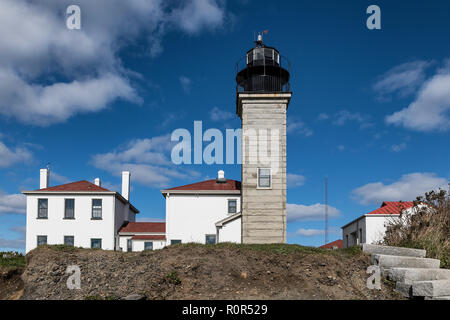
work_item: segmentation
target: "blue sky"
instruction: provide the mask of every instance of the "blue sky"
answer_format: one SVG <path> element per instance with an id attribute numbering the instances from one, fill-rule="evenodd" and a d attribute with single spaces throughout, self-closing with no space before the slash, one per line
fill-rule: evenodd
<path id="1" fill-rule="evenodd" d="M 140 220 L 165 218 L 165 202 L 159 190 L 164 187 L 177 186 L 215 177 L 218 170 L 223 168 L 227 178 L 240 180 L 240 165 L 171 165 L 169 135 L 177 128 L 193 129 L 193 121 L 202 120 L 204 128 L 240 128 L 240 121 L 235 112 L 235 64 L 252 46 L 253 32 L 269 29 L 264 42 L 275 47 L 290 60 L 292 100 L 288 112 L 288 242 L 316 246 L 324 243 L 323 227 L 324 177 L 329 176 L 330 240 L 339 239 L 341 225 L 380 206 L 382 201 L 410 200 L 428 190 L 446 186 L 449 180 L 450 74 L 450 45 L 448 39 L 450 3 L 443 1 L 326 1 L 216 1 L 212 0 L 172 1 L 118 1 L 114 7 L 110 1 L 41 1 L 5 0 L 0 3 L 0 181 L 0 250 L 23 250 L 25 218 L 22 190 L 37 189 L 39 185 L 39 169 L 51 162 L 51 185 L 101 177 L 104 187 L 119 190 L 121 170 L 129 169 L 132 173 L 132 203 L 141 210 Z M 65 10 L 72 3 L 81 7 L 82 30 L 68 30 L 65 26 Z M 368 30 L 366 8 L 375 3 L 381 8 L 381 30 Z"/>

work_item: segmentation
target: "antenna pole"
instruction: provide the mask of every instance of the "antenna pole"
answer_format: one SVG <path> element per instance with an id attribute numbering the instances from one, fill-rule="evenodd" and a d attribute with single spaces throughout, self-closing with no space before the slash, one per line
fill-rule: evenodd
<path id="1" fill-rule="evenodd" d="M 325 244 L 329 243 L 328 242 L 328 177 L 326 177 L 325 180 Z"/>

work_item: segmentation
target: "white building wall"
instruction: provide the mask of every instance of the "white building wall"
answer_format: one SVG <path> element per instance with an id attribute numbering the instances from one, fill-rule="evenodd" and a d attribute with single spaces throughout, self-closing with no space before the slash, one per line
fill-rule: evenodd
<path id="1" fill-rule="evenodd" d="M 386 231 L 386 227 L 389 222 L 398 217 L 398 215 L 380 216 L 373 215 L 371 216 L 366 216 L 367 226 L 366 236 L 367 238 L 367 243 L 371 244 L 375 244 L 383 240 Z"/>
<path id="2" fill-rule="evenodd" d="M 361 243 L 376 244 L 383 240 L 385 234 L 387 222 L 388 223 L 399 216 L 397 215 L 367 215 L 362 217 L 358 220 L 353 222 L 344 228 L 342 229 L 343 235 L 343 247 L 345 248 L 357 245 Z M 348 237 L 348 245 L 347 242 L 347 235 Z M 357 238 L 354 237 L 356 233 Z M 362 239 L 361 236 L 361 231 L 362 233 Z"/>
<path id="3" fill-rule="evenodd" d="M 132 251 L 135 252 L 143 251 L 144 249 L 144 243 L 147 242 L 153 242 L 153 250 L 161 249 L 165 247 L 166 245 L 166 241 L 164 240 L 132 240 Z M 133 236 L 132 235 L 128 236 L 121 236 L 123 235 L 119 236 L 119 243 L 120 249 L 117 249 L 126 252 L 127 250 L 127 240 L 132 238 Z"/>
<path id="4" fill-rule="evenodd" d="M 215 223 L 229 216 L 228 211 L 228 199 L 237 200 L 237 212 L 241 211 L 240 196 L 238 195 L 192 195 L 168 194 L 166 197 L 166 232 L 167 244 L 171 244 L 171 240 L 180 240 L 184 243 L 194 242 L 201 243 L 205 243 L 205 235 L 216 235 L 216 228 Z M 240 242 L 240 237 L 236 240 Z"/>
<path id="5" fill-rule="evenodd" d="M 144 249 L 144 243 L 147 242 L 153 242 L 153 250 L 163 249 L 166 243 L 164 240 L 133 240 L 132 243 L 132 251 L 135 252 L 143 251 Z"/>
<path id="6" fill-rule="evenodd" d="M 361 218 L 353 222 L 342 229 L 343 235 L 343 248 L 351 247 L 357 245 L 361 243 L 365 243 L 366 239 L 366 217 L 361 217 Z"/>
<path id="7" fill-rule="evenodd" d="M 219 242 L 228 242 L 241 243 L 241 218 L 238 218 L 224 225 L 220 228 L 218 233 L 219 237 Z"/>
<path id="8" fill-rule="evenodd" d="M 37 236 L 42 235 L 47 236 L 47 244 L 51 245 L 64 243 L 64 236 L 74 236 L 74 246 L 79 247 L 90 248 L 91 244 L 91 239 L 102 239 L 102 249 L 109 250 L 113 250 L 115 241 L 114 223 L 114 195 L 56 195 L 47 194 L 43 195 L 27 195 L 26 239 L 26 253 L 37 247 Z M 75 199 L 75 219 L 72 220 L 64 219 L 65 205 L 65 199 Z M 92 199 L 102 199 L 102 220 L 92 220 Z M 48 219 L 37 219 L 38 213 L 38 199 L 48 199 Z"/>

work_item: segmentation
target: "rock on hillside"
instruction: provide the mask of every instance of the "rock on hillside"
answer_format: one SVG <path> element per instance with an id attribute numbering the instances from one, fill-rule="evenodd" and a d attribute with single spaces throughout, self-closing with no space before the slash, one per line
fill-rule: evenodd
<path id="1" fill-rule="evenodd" d="M 24 293 L 21 299 L 195 299 L 399 299 L 398 295 L 394 293 L 389 283 L 383 282 L 381 291 L 366 289 L 366 270 L 369 265 L 369 257 L 363 253 L 344 249 L 332 251 L 303 247 L 295 245 L 240 245 L 224 244 L 213 246 L 188 244 L 171 246 L 161 250 L 132 253 L 70 248 L 57 246 L 40 247 L 27 254 L 27 266 L 22 278 L 24 282 Z M 78 265 L 81 270 L 81 289 L 68 290 L 66 283 L 69 276 L 65 271 L 68 265 Z"/>

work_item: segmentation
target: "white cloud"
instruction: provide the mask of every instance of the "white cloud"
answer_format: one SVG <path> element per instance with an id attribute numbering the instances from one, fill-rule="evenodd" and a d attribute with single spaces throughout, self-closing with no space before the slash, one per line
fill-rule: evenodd
<path id="1" fill-rule="evenodd" d="M 325 120 L 329 119 L 329 115 L 326 113 L 320 113 L 318 117 L 318 120 Z"/>
<path id="2" fill-rule="evenodd" d="M 351 112 L 347 110 L 341 110 L 335 114 L 332 118 L 333 118 L 333 124 L 338 126 L 342 126 L 349 122 L 355 122 L 359 123 L 361 128 L 367 127 L 372 125 L 368 122 L 368 116 L 360 114 L 361 113 L 355 112 Z"/>
<path id="3" fill-rule="evenodd" d="M 94 155 L 92 159 L 92 164 L 99 169 L 105 170 L 116 176 L 120 175 L 121 171 L 127 170 L 131 172 L 132 176 L 132 180 L 150 187 L 167 187 L 170 182 L 174 179 L 184 179 L 189 181 L 194 177 L 199 177 L 198 173 L 194 171 L 182 171 L 174 165 L 169 157 L 172 147 L 176 142 L 170 142 L 170 135 L 166 135 L 145 139 L 137 139 L 130 142 L 125 146 L 108 153 Z"/>
<path id="4" fill-rule="evenodd" d="M 441 131 L 448 131 L 450 128 L 450 61 L 447 61 L 445 67 L 436 71 L 438 72 L 423 84 L 418 93 L 415 100 L 407 107 L 386 117 L 386 122 L 393 125 L 402 126 L 408 129 L 419 131 L 430 131 L 434 130 Z"/>
<path id="5" fill-rule="evenodd" d="M 8 167 L 17 163 L 24 163 L 28 162 L 33 158 L 32 154 L 27 148 L 21 147 L 17 147 L 13 149 L 8 148 L 5 144 L 0 141 L 0 168 L 3 168 Z"/>
<path id="6" fill-rule="evenodd" d="M 3 192 L 0 189 L 0 215 L 3 214 L 25 214 L 26 210 L 26 199 L 24 195 L 20 194 L 7 194 Z"/>
<path id="7" fill-rule="evenodd" d="M 398 92 L 403 96 L 413 93 L 416 88 L 422 84 L 425 78 L 425 71 L 431 64 L 430 62 L 422 61 L 413 61 L 396 66 L 379 77 L 373 88 L 373 89 L 379 93 L 381 97 Z"/>
<path id="8" fill-rule="evenodd" d="M 370 183 L 360 187 L 352 191 L 352 198 L 356 201 L 362 204 L 372 204 L 379 205 L 384 201 L 411 201 L 416 199 L 416 197 L 422 195 L 426 192 L 440 188 L 447 189 L 448 187 L 448 179 L 439 177 L 432 173 L 412 173 L 403 175 L 399 180 L 390 184 L 386 184 L 379 182 Z"/>
<path id="9" fill-rule="evenodd" d="M 307 137 L 309 137 L 313 135 L 313 130 L 308 127 L 305 122 L 300 119 L 298 119 L 294 117 L 289 117 L 287 121 L 287 133 L 292 134 L 298 134 Z"/>
<path id="10" fill-rule="evenodd" d="M 61 184 L 65 184 L 70 182 L 72 181 L 68 178 L 53 171 L 51 171 L 50 178 L 51 180 Z"/>
<path id="11" fill-rule="evenodd" d="M 25 239 L 8 239 L 0 238 L 0 248 L 5 248 L 20 249 L 24 249 L 25 245 Z"/>
<path id="12" fill-rule="evenodd" d="M 197 33 L 203 29 L 214 29 L 219 27 L 223 24 L 225 17 L 224 9 L 220 6 L 219 1 L 213 0 L 192 0 L 190 1 L 185 1 L 183 7 L 175 9 L 172 13 L 172 17 L 171 21 L 185 31 L 192 34 Z"/>
<path id="13" fill-rule="evenodd" d="M 14 0 L 1 0 L 0 8 L 0 113 L 23 123 L 44 126 L 65 121 L 78 113 L 98 112 L 117 99 L 122 99 L 139 104 L 138 94 L 133 87 L 130 77 L 140 77 L 134 71 L 127 70 L 120 58 L 119 52 L 128 45 L 142 38 L 146 41 L 142 47 L 143 52 L 153 56 L 162 52 L 162 40 L 169 30 L 179 30 L 191 34 L 204 30 L 208 31 L 223 25 L 226 15 L 225 8 L 212 0 L 196 0 L 176 2 L 138 0 L 122 1 L 96 0 L 79 0 L 82 23 L 81 30 L 68 30 L 65 25 L 65 10 L 72 2 L 65 0 L 46 0 L 36 1 Z"/>
<path id="14" fill-rule="evenodd" d="M 225 121 L 233 118 L 234 116 L 231 112 L 225 111 L 215 106 L 210 112 L 210 116 L 211 120 L 220 122 L 221 121 Z"/>
<path id="15" fill-rule="evenodd" d="M 288 173 L 287 176 L 287 186 L 290 187 L 298 187 L 304 185 L 306 178 L 302 175 Z"/>
<path id="16" fill-rule="evenodd" d="M 316 220 L 325 220 L 325 205 L 317 203 L 309 206 L 298 204 L 291 204 L 287 203 L 287 218 L 288 222 L 301 221 L 307 220 L 311 221 Z M 333 218 L 340 215 L 340 211 L 336 208 L 328 205 L 328 214 L 329 218 Z"/>
<path id="17" fill-rule="evenodd" d="M 192 82 L 189 78 L 184 76 L 180 76 L 179 79 L 179 80 L 184 92 L 188 94 L 189 92 L 190 94 Z"/>
<path id="18" fill-rule="evenodd" d="M 309 237 L 313 237 L 318 236 L 325 235 L 325 229 L 307 229 L 301 228 L 297 230 L 295 234 L 300 236 Z M 340 235 L 341 233 L 342 232 L 338 229 L 333 227 L 328 229 L 328 234 L 335 234 Z"/>
<path id="19" fill-rule="evenodd" d="M 391 150 L 395 152 L 400 152 L 406 149 L 407 148 L 407 144 L 405 143 L 399 143 L 401 144 L 396 144 L 391 146 Z"/>

